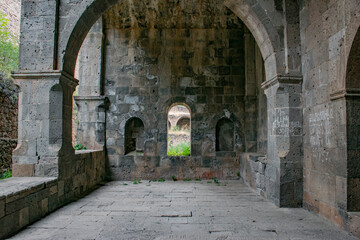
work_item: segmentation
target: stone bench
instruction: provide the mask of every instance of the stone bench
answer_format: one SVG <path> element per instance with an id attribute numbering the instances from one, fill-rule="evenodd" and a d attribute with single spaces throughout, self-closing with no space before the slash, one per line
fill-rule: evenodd
<path id="1" fill-rule="evenodd" d="M 28 177 L 20 178 L 14 177 L 0 181 L 0 239 L 14 233 L 25 226 L 39 219 L 55 209 L 50 207 L 52 205 L 58 205 L 50 202 L 57 200 L 58 186 L 58 182 L 56 178 L 46 178 Z"/>

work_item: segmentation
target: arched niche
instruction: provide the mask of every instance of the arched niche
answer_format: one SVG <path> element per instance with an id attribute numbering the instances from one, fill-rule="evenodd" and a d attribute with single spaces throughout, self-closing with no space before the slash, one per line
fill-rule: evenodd
<path id="1" fill-rule="evenodd" d="M 234 124 L 230 119 L 226 118 L 222 118 L 217 122 L 216 127 L 216 150 L 217 152 L 226 151 L 234 151 L 234 133 L 235 127 L 234 129 Z"/>
<path id="2" fill-rule="evenodd" d="M 145 137 L 144 125 L 141 119 L 136 117 L 130 119 L 126 122 L 125 129 L 125 154 L 128 155 L 142 155 L 144 151 L 144 135 Z"/>

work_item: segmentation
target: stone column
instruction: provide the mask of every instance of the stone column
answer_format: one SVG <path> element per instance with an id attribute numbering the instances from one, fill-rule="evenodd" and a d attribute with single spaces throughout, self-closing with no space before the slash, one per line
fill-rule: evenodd
<path id="1" fill-rule="evenodd" d="M 302 204 L 303 178 L 303 165 L 302 160 L 303 156 L 302 147 L 302 132 L 303 120 L 301 95 L 302 89 L 301 85 L 302 81 L 302 77 L 298 76 L 278 76 L 270 81 L 266 81 L 263 85 L 268 101 L 268 141 L 267 164 L 265 175 L 266 179 L 266 194 L 268 198 L 273 200 L 278 207 L 300 207 Z"/>
<path id="2" fill-rule="evenodd" d="M 58 71 L 35 72 L 23 71 L 13 74 L 16 84 L 20 87 L 19 100 L 19 112 L 18 145 L 13 154 L 13 176 L 20 177 L 27 176 L 29 177 L 36 176 L 40 177 L 47 176 L 57 177 L 59 173 L 59 158 L 73 154 L 71 140 L 71 125 L 72 103 L 72 96 L 78 81 L 64 72 Z"/>

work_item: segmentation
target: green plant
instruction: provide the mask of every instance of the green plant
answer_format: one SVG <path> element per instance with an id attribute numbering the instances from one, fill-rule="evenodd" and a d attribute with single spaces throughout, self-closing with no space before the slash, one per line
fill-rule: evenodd
<path id="1" fill-rule="evenodd" d="M 177 178 L 174 176 L 171 177 L 173 181 L 177 181 Z"/>
<path id="2" fill-rule="evenodd" d="M 10 178 L 12 177 L 12 170 L 10 169 L 0 175 L 0 180 Z"/>
<path id="3" fill-rule="evenodd" d="M 240 177 L 240 172 L 238 172 L 236 173 L 237 177 Z"/>
<path id="4" fill-rule="evenodd" d="M 153 182 L 165 182 L 165 179 L 163 178 L 161 178 L 157 180 L 150 180 Z"/>
<path id="5" fill-rule="evenodd" d="M 192 179 L 185 179 L 182 181 L 192 181 Z"/>
<path id="6" fill-rule="evenodd" d="M 178 126 L 174 126 L 172 129 L 172 131 L 177 132 L 175 131 L 180 131 L 180 127 Z"/>
<path id="7" fill-rule="evenodd" d="M 86 146 L 84 146 L 81 144 L 76 144 L 74 147 L 75 150 L 87 150 Z"/>
<path id="8" fill-rule="evenodd" d="M 195 181 L 201 181 L 201 179 L 197 179 L 199 178 L 195 179 Z"/>
<path id="9" fill-rule="evenodd" d="M 210 184 L 214 182 L 211 181 L 206 182 Z"/>
<path id="10" fill-rule="evenodd" d="M 133 184 L 138 184 L 142 183 L 141 180 L 142 179 L 134 179 Z"/>
<path id="11" fill-rule="evenodd" d="M 10 32 L 8 27 L 8 23 L 9 21 L 4 13 L 0 12 L 0 72 L 2 72 L 9 79 L 11 75 L 11 71 L 15 71 L 18 67 L 19 46 L 19 42 L 18 38 L 11 33 Z"/>
<path id="12" fill-rule="evenodd" d="M 122 185 L 126 186 L 129 185 L 125 183 Z"/>
<path id="13" fill-rule="evenodd" d="M 175 146 L 171 145 L 169 146 L 168 153 L 169 156 L 190 156 L 191 151 L 191 147 L 189 142 L 187 143 L 183 142 Z"/>
<path id="14" fill-rule="evenodd" d="M 211 178 L 214 180 L 214 183 L 219 184 L 219 182 L 216 177 Z"/>

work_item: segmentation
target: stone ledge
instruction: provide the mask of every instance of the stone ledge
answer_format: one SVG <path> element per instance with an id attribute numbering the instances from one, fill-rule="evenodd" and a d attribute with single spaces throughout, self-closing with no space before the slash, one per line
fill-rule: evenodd
<path id="1" fill-rule="evenodd" d="M 75 155 L 79 155 L 93 153 L 99 152 L 100 153 L 104 151 L 102 150 L 75 150 Z"/>
<path id="2" fill-rule="evenodd" d="M 68 175 L 60 179 L 51 177 L 15 177 L 0 181 L 0 240 L 10 236 L 30 224 L 36 221 L 57 209 L 65 204 L 75 200 L 95 188 L 98 184 L 102 182 L 105 176 L 105 157 L 102 151 L 88 151 L 83 154 L 79 154 L 74 158 L 69 160 L 73 167 Z"/>
<path id="3" fill-rule="evenodd" d="M 40 191 L 38 190 L 44 188 L 48 185 L 56 183 L 57 179 L 55 178 L 50 178 L 30 177 L 13 177 L 8 179 L 2 180 L 0 182 L 0 199 L 6 198 L 6 202 L 8 203 L 13 201 L 19 198 L 22 198 L 35 192 Z"/>

